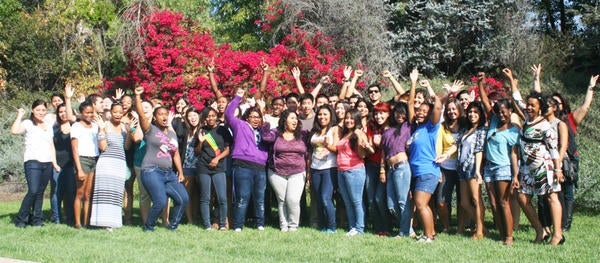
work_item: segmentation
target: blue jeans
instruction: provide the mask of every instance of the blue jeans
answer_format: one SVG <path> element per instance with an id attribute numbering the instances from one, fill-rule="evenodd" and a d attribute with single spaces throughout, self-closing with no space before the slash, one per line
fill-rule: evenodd
<path id="1" fill-rule="evenodd" d="M 254 212 L 256 219 L 256 226 L 264 226 L 264 201 L 266 185 L 266 171 L 263 169 L 254 169 L 242 167 L 233 167 L 233 200 L 233 226 L 235 229 L 239 228 L 243 228 L 246 216 L 247 208 L 251 198 L 253 201 Z"/>
<path id="2" fill-rule="evenodd" d="M 349 224 L 351 229 L 353 228 L 362 234 L 364 231 L 364 215 L 363 192 L 366 179 L 366 175 L 364 166 L 355 169 L 344 171 L 339 171 L 338 176 L 339 189 L 345 204 Z"/>
<path id="3" fill-rule="evenodd" d="M 162 211 L 167 205 L 167 195 L 173 199 L 175 205 L 171 211 L 171 218 L 169 221 L 170 225 L 170 229 L 176 229 L 185 211 L 185 209 L 189 201 L 189 197 L 185 188 L 178 180 L 177 174 L 171 170 L 167 170 L 156 167 L 142 169 L 141 178 L 142 182 L 152 201 L 152 205 L 149 212 L 144 228 L 150 231 L 154 229 L 156 222 Z"/>
<path id="4" fill-rule="evenodd" d="M 72 162 L 70 162 L 62 167 L 60 172 L 53 171 L 53 180 L 51 180 L 51 204 L 52 214 L 55 222 L 59 224 L 62 219 L 61 208 L 61 202 L 66 214 L 66 223 L 73 224 L 74 220 L 74 210 L 73 206 L 76 193 L 76 182 L 74 166 Z"/>
<path id="5" fill-rule="evenodd" d="M 366 176 L 367 209 L 368 213 L 367 214 L 376 232 L 386 232 L 390 231 L 390 219 L 387 212 L 385 192 L 386 190 L 386 184 L 380 182 L 380 163 L 372 162 L 368 161 L 365 166 Z"/>
<path id="6" fill-rule="evenodd" d="M 334 191 L 333 181 L 337 176 L 337 167 L 332 167 L 334 168 L 319 170 L 311 169 L 311 186 L 315 194 L 314 197 L 318 198 L 317 203 L 317 210 L 319 221 L 319 227 L 334 230 L 336 229 L 336 218 L 335 209 L 333 201 L 333 189 Z"/>
<path id="7" fill-rule="evenodd" d="M 393 170 L 388 170 L 387 177 L 387 192 L 388 208 L 393 215 L 397 218 L 400 224 L 399 229 L 399 236 L 405 236 L 414 232 L 411 225 L 412 211 L 409 198 L 409 193 L 411 182 L 411 174 L 410 165 L 407 163 L 400 166 Z"/>
<path id="8" fill-rule="evenodd" d="M 33 160 L 29 160 L 24 163 L 25 178 L 27 182 L 28 191 L 23 200 L 18 213 L 14 221 L 16 225 L 23 226 L 29 223 L 35 226 L 39 226 L 43 224 L 43 215 L 42 211 L 43 201 L 43 195 L 47 185 L 53 173 L 53 167 L 50 162 L 44 163 Z M 32 214 L 31 219 L 30 214 Z"/>
<path id="9" fill-rule="evenodd" d="M 226 188 L 227 184 L 226 180 L 226 176 L 224 172 L 210 175 L 201 173 L 197 174 L 198 185 L 200 192 L 200 203 L 201 223 L 204 228 L 211 228 L 210 214 L 211 185 L 214 185 L 219 207 L 218 206 L 219 222 L 219 228 L 223 228 L 226 227 L 227 213 L 227 197 Z"/>

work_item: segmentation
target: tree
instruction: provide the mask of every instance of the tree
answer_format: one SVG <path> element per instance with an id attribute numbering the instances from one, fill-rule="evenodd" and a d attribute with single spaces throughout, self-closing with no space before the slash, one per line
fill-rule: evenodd
<path id="1" fill-rule="evenodd" d="M 214 32 L 218 43 L 222 44 L 229 43 L 234 50 L 250 50 L 254 51 L 266 49 L 267 47 L 265 39 L 264 40 L 259 26 L 254 22 L 262 19 L 263 15 L 264 0 L 210 0 L 213 12 L 212 13 L 215 24 Z"/>

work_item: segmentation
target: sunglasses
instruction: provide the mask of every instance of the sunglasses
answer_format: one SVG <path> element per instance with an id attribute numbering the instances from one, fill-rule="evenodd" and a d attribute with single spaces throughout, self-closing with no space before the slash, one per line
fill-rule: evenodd
<path id="1" fill-rule="evenodd" d="M 379 91 L 377 90 L 368 90 L 368 93 L 371 94 L 375 93 L 379 93 Z"/>

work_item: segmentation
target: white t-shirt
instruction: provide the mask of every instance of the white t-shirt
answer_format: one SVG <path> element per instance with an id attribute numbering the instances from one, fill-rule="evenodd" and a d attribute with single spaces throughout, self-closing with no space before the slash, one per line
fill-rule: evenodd
<path id="1" fill-rule="evenodd" d="M 35 160 L 41 162 L 52 162 L 53 131 L 52 124 L 54 123 L 45 122 L 45 130 L 40 126 L 35 126 L 31 120 L 27 119 L 22 121 L 22 125 L 25 129 L 24 136 L 25 140 L 24 161 Z"/>
<path id="2" fill-rule="evenodd" d="M 84 127 L 80 122 L 77 122 L 72 125 L 70 134 L 72 139 L 74 138 L 78 139 L 78 155 L 81 156 L 91 157 L 95 157 L 99 156 L 98 135 L 98 126 L 94 123 L 92 123 L 92 127 L 88 128 Z"/>
<path id="3" fill-rule="evenodd" d="M 322 141 L 327 140 L 329 145 L 333 144 L 333 128 L 331 128 L 326 134 L 325 136 L 319 136 L 316 134 L 313 135 L 310 142 L 318 145 L 313 146 L 312 158 L 311 167 L 313 169 L 322 170 L 337 167 L 337 154 L 330 151 L 325 147 L 324 148 L 323 143 L 317 143 Z"/>

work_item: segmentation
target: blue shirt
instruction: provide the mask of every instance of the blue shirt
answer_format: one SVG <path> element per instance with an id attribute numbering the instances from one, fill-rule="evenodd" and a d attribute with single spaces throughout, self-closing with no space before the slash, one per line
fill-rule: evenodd
<path id="1" fill-rule="evenodd" d="M 490 122 L 490 126 L 487 133 L 487 140 L 485 148 L 485 156 L 486 160 L 495 164 L 496 165 L 505 166 L 511 164 L 511 148 L 517 143 L 519 136 L 519 130 L 515 125 L 509 128 L 498 132 L 499 119 L 493 114 Z"/>
<path id="2" fill-rule="evenodd" d="M 439 177 L 440 175 L 440 166 L 435 162 L 436 154 L 436 144 L 437 134 L 440 127 L 440 123 L 434 125 L 430 120 L 426 123 L 416 128 L 407 142 L 408 148 L 410 166 L 414 177 L 428 174 L 432 174 Z"/>

